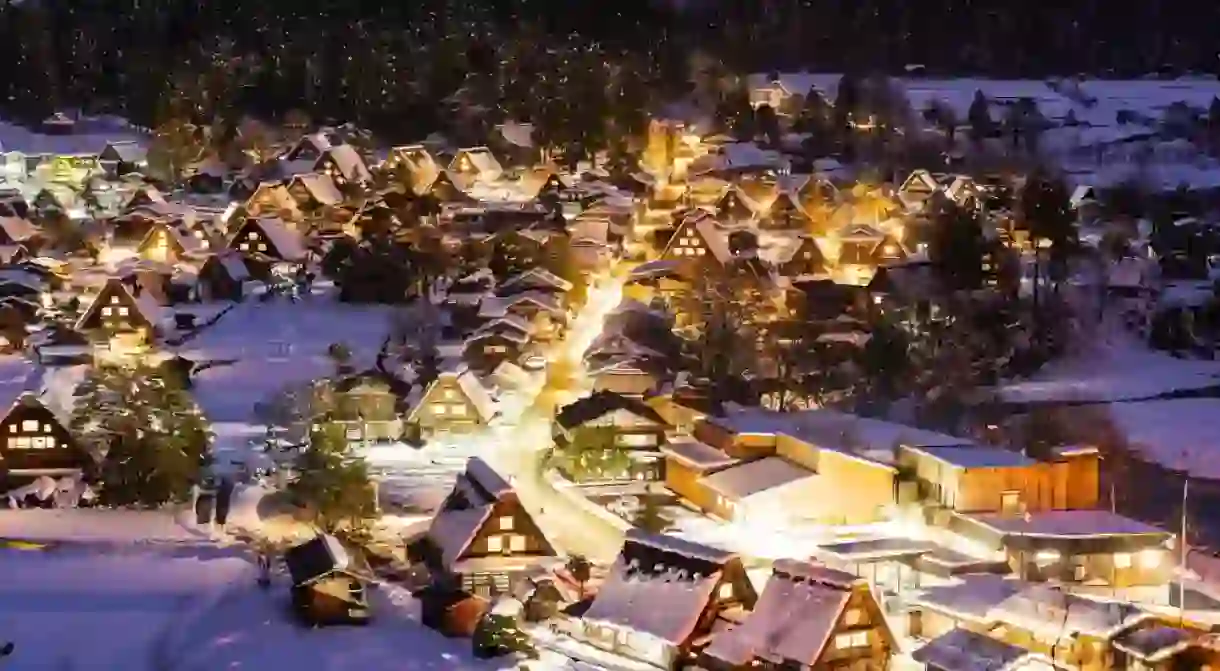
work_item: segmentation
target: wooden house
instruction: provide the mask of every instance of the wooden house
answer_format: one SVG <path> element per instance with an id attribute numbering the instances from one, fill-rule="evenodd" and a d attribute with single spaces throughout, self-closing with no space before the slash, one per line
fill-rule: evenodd
<path id="1" fill-rule="evenodd" d="M 929 641 L 911 653 L 912 660 L 928 671 L 974 671 L 981 669 L 1036 671 L 1054 671 L 1057 667 L 1048 658 L 1021 647 L 987 635 L 967 629 L 954 629 Z"/>
<path id="2" fill-rule="evenodd" d="M 959 629 L 980 634 L 1038 655 L 1054 663 L 1056 667 L 1098 671 L 1123 667 L 1116 666 L 1115 641 L 1125 633 L 1156 620 L 1151 614 L 1129 604 L 1111 601 L 1097 601 L 1067 592 L 1056 586 L 1041 584 L 1031 585 L 994 576 L 971 576 L 958 583 L 926 589 L 911 600 L 908 629 L 913 637 L 934 641 Z"/>
<path id="3" fill-rule="evenodd" d="M 699 268 L 718 267 L 723 268 L 733 258 L 728 245 L 727 235 L 717 225 L 713 218 L 706 216 L 685 219 L 679 223 L 661 255 L 661 259 L 677 262 L 686 265 L 693 264 Z"/>
<path id="4" fill-rule="evenodd" d="M 1024 580 L 1035 582 L 1049 581 L 1106 587 L 1114 591 L 1133 587 L 1166 589 L 1174 574 L 1173 554 L 1168 548 L 1174 541 L 1174 535 L 1162 529 L 1103 510 L 1051 510 L 1024 514 L 954 514 L 950 521 L 950 529 L 994 551 L 1002 552 L 1013 572 Z"/>
<path id="5" fill-rule="evenodd" d="M 147 150 L 135 141 L 115 141 L 107 143 L 98 156 L 99 160 L 110 164 L 114 166 L 110 172 L 115 175 L 124 175 L 129 173 L 140 172 L 147 168 Z"/>
<path id="6" fill-rule="evenodd" d="M 1054 510 L 1089 510 L 1097 507 L 1099 498 L 1100 459 L 1095 449 L 1068 449 L 1055 451 L 1049 460 L 1039 461 L 1013 450 L 981 445 L 965 444 L 960 446 L 926 446 L 900 445 L 894 453 L 901 480 L 917 490 L 914 494 L 919 500 L 962 513 L 995 513 L 1013 515 Z"/>
<path id="7" fill-rule="evenodd" d="M 469 179 L 464 176 L 446 170 L 439 172 L 431 182 L 421 191 L 421 195 L 431 196 L 437 203 L 469 203 L 475 201 L 466 191 L 469 185 Z"/>
<path id="8" fill-rule="evenodd" d="M 110 278 L 81 314 L 75 326 L 76 330 L 106 337 L 136 335 L 138 339 L 146 342 L 154 338 L 161 327 L 162 309 L 149 294 L 136 298 L 120 278 Z"/>
<path id="9" fill-rule="evenodd" d="M 727 222 L 741 222 L 753 220 L 755 212 L 745 201 L 741 191 L 735 186 L 727 189 L 715 204 L 715 210 L 719 218 Z"/>
<path id="10" fill-rule="evenodd" d="M 208 255 L 199 269 L 196 280 L 197 294 L 201 301 L 226 301 L 241 302 L 245 297 L 247 284 L 252 278 L 241 255 L 228 249 L 219 253 Z"/>
<path id="11" fill-rule="evenodd" d="M 142 259 L 171 264 L 196 259 L 208 253 L 209 241 L 194 235 L 183 226 L 170 222 L 161 221 L 154 224 L 137 248 L 137 252 Z"/>
<path id="12" fill-rule="evenodd" d="M 462 175 L 470 179 L 489 182 L 497 180 L 503 174 L 503 169 L 499 162 L 487 147 L 472 147 L 458 150 L 448 167 L 449 171 Z"/>
<path id="13" fill-rule="evenodd" d="M 278 217 L 287 221 L 298 221 L 301 217 L 301 211 L 292 195 L 286 187 L 277 183 L 266 182 L 260 184 L 242 206 L 249 217 Z"/>
<path id="14" fill-rule="evenodd" d="M 352 555 L 335 537 L 323 534 L 284 552 L 284 560 L 292 581 L 291 593 L 294 609 L 303 622 L 310 625 L 363 624 L 371 618 L 367 595 L 367 574 L 358 567 Z"/>
<path id="15" fill-rule="evenodd" d="M 315 172 L 328 176 L 338 188 L 368 184 L 372 181 L 372 175 L 363 158 L 355 148 L 347 143 L 328 147 L 316 161 L 313 167 Z"/>
<path id="16" fill-rule="evenodd" d="M 691 438 L 683 438 L 669 441 L 661 448 L 665 459 L 665 486 L 682 498 L 703 510 L 711 510 L 717 503 L 715 494 L 703 486 L 701 481 L 704 477 L 729 468 L 739 463 L 739 459 L 729 456 L 726 452 Z"/>
<path id="17" fill-rule="evenodd" d="M 496 287 L 496 293 L 501 296 L 506 296 L 531 291 L 537 291 L 555 294 L 563 294 L 572 289 L 572 283 L 541 267 L 536 266 L 506 279 Z"/>
<path id="18" fill-rule="evenodd" d="M 370 373 L 346 376 L 334 384 L 335 396 L 335 420 L 345 425 L 349 441 L 395 441 L 403 435 L 403 422 L 397 410 L 398 402 L 397 383 L 387 375 Z"/>
<path id="19" fill-rule="evenodd" d="M 566 312 L 560 299 L 556 296 L 538 291 L 529 291 L 513 295 L 484 298 L 480 304 L 478 317 L 487 320 L 498 319 L 507 316 L 516 316 L 530 325 L 530 333 L 537 340 L 547 341 L 556 335 L 559 327 L 565 320 Z"/>
<path id="20" fill-rule="evenodd" d="M 614 468 L 602 468 L 592 472 L 582 468 L 562 468 L 573 480 L 628 480 L 660 481 L 664 479 L 664 460 L 660 448 L 670 427 L 656 411 L 642 400 L 609 391 L 599 391 L 563 407 L 556 416 L 554 433 L 561 452 L 566 456 L 579 457 L 590 451 L 600 451 L 594 458 L 600 463 L 612 464 Z M 617 464 L 607 458 L 612 454 L 626 454 L 625 463 Z"/>
<path id="21" fill-rule="evenodd" d="M 871 252 L 868 263 L 872 268 L 879 268 L 883 266 L 904 262 L 910 257 L 910 253 L 901 242 L 891 235 L 885 235 L 874 247 Z"/>
<path id="22" fill-rule="evenodd" d="M 412 400 L 406 422 L 419 426 L 423 434 L 470 431 L 486 425 L 496 414 L 495 404 L 488 391 L 473 372 L 463 369 L 445 370 Z"/>
<path id="23" fill-rule="evenodd" d="M 276 218 L 252 218 L 245 219 L 230 235 L 227 245 L 228 249 L 247 255 L 264 257 L 277 261 L 296 263 L 304 262 L 309 254 L 302 236 L 288 226 L 283 220 Z"/>
<path id="24" fill-rule="evenodd" d="M 4 438 L 0 445 L 0 474 L 6 485 L 27 482 L 41 476 L 60 477 L 68 475 L 91 475 L 97 463 L 86 448 L 75 440 L 69 431 L 67 423 L 63 421 L 35 395 L 27 393 L 18 397 L 0 419 L 0 430 Z"/>
<path id="25" fill-rule="evenodd" d="M 224 193 L 225 181 L 229 174 L 229 169 L 220 159 L 214 156 L 210 156 L 190 169 L 184 180 L 186 188 L 189 192 L 199 194 L 219 194 Z"/>
<path id="26" fill-rule="evenodd" d="M 909 209 L 916 208 L 941 190 L 941 185 L 930 172 L 924 169 L 916 169 L 907 177 L 897 190 L 897 198 Z"/>
<path id="27" fill-rule="evenodd" d="M 791 255 L 778 264 L 777 271 L 780 276 L 789 277 L 824 276 L 828 271 L 828 263 L 817 240 L 814 236 L 800 236 L 795 244 L 791 249 Z"/>
<path id="28" fill-rule="evenodd" d="M 486 373 L 494 370 L 505 361 L 517 361 L 528 343 L 533 328 L 529 321 L 514 315 L 506 315 L 487 322 L 481 326 L 464 341 L 463 359 L 472 369 Z"/>
<path id="29" fill-rule="evenodd" d="M 434 583 L 489 599 L 508 593 L 515 577 L 523 574 L 540 563 L 557 559 L 556 550 L 521 503 L 512 487 L 502 476 L 476 456 L 470 459 L 429 527 L 423 552 L 426 564 L 435 577 Z"/>
<path id="30" fill-rule="evenodd" d="M 325 151 L 331 148 L 332 144 L 330 139 L 326 133 L 318 132 L 304 135 L 291 147 L 283 155 L 283 159 L 289 161 L 312 162 L 321 158 Z"/>
<path id="31" fill-rule="evenodd" d="M 678 669 L 697 658 L 713 632 L 730 625 L 755 606 L 758 597 L 747 576 L 740 557 L 732 553 L 697 544 L 633 529 L 628 533 L 618 557 L 592 603 L 581 619 L 580 638 L 595 647 L 663 669 Z"/>
<path id="32" fill-rule="evenodd" d="M 297 208 L 304 212 L 314 212 L 326 207 L 333 207 L 343 203 L 343 196 L 336 185 L 334 180 L 327 174 L 315 173 L 307 173 L 294 176 L 286 186 L 289 193 L 295 201 Z"/>
<path id="33" fill-rule="evenodd" d="M 868 583 L 852 574 L 800 561 L 780 560 L 774 564 L 772 573 L 756 605 L 740 624 L 713 634 L 710 643 L 700 655 L 700 665 L 710 671 L 744 671 L 761 667 L 809 671 L 839 668 L 886 669 L 897 648 L 897 641 Z"/>
<path id="34" fill-rule="evenodd" d="M 811 222 L 809 215 L 803 208 L 796 194 L 789 192 L 783 192 L 774 201 L 759 223 L 760 228 L 765 230 L 798 232 L 806 230 Z"/>
<path id="35" fill-rule="evenodd" d="M 381 165 L 381 170 L 399 175 L 400 181 L 404 181 L 415 193 L 421 193 L 431 185 L 439 175 L 441 171 L 431 153 L 422 145 L 406 145 L 392 148 L 388 157 Z"/>

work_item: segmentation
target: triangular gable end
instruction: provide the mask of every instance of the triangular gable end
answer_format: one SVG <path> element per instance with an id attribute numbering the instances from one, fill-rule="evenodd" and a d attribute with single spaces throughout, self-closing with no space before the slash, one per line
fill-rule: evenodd
<path id="1" fill-rule="evenodd" d="M 112 324 L 124 324 L 128 330 L 146 329 L 153 330 L 156 325 L 151 323 L 130 291 L 118 278 L 110 278 L 78 320 L 75 327 L 79 331 L 104 329 L 106 318 L 112 318 Z M 108 315 L 103 312 L 107 309 L 118 309 L 113 313 Z"/>
<path id="2" fill-rule="evenodd" d="M 687 220 L 680 223 L 678 227 L 674 232 L 661 256 L 666 259 L 675 260 L 685 260 L 698 256 L 703 256 L 711 254 L 711 247 L 693 220 Z M 702 253 L 693 250 L 703 249 Z"/>
<path id="3" fill-rule="evenodd" d="M 442 402 L 452 405 L 458 397 L 464 402 L 466 410 L 465 416 L 482 418 L 481 412 L 474 400 L 470 398 L 458 381 L 458 374 L 445 372 L 436 378 L 428 387 L 411 410 L 407 422 L 413 421 L 419 410 L 433 403 Z"/>
<path id="4" fill-rule="evenodd" d="M 912 172 L 899 188 L 899 192 L 914 195 L 930 195 L 939 189 L 939 185 L 927 170 L 917 169 Z"/>
<path id="5" fill-rule="evenodd" d="M 530 514 L 515 496 L 501 498 L 491 504 L 489 513 L 485 515 L 482 521 L 454 558 L 455 563 L 463 560 L 503 556 L 511 551 L 512 556 L 526 556 L 551 557 L 558 556 L 556 549 Z M 511 535 L 525 538 L 525 551 L 512 551 Z M 485 539 L 500 537 L 499 546 L 503 549 L 499 552 L 491 551 Z M 508 523 L 505 518 L 512 519 Z"/>
<path id="6" fill-rule="evenodd" d="M 909 254 L 903 245 L 891 236 L 885 236 L 875 247 L 871 255 L 874 262 L 878 266 L 906 260 Z"/>
<path id="7" fill-rule="evenodd" d="M 740 193 L 736 187 L 730 187 L 720 199 L 716 206 L 717 211 L 719 215 L 727 219 L 738 220 L 749 219 L 753 217 L 754 213 L 752 209 L 745 203 Z"/>

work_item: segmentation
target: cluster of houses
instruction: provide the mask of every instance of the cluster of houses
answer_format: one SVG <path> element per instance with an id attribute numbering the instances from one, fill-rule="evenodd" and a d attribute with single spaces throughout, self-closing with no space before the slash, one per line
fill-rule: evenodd
<path id="1" fill-rule="evenodd" d="M 472 458 L 427 529 L 407 545 L 424 623 L 451 637 L 474 637 L 489 613 L 507 614 L 536 644 L 596 665 L 611 654 L 631 668 L 741 670 L 755 668 L 891 668 L 900 658 L 928 669 L 963 671 L 980 668 L 1065 669 L 1203 668 L 1216 662 L 1220 647 L 1207 625 L 1183 618 L 1176 609 L 1135 605 L 1120 596 L 1133 585 L 1166 585 L 1174 562 L 1167 547 L 1172 535 L 1096 508 L 1096 453 L 1088 450 L 1063 450 L 1047 463 L 981 445 L 943 444 L 917 432 L 887 460 L 866 449 L 782 433 L 778 416 L 702 423 L 699 434 L 721 447 L 688 439 L 666 449 L 666 468 L 683 469 L 696 451 L 705 464 L 719 458 L 721 473 L 755 464 L 754 473 L 741 472 L 740 483 L 779 493 L 759 515 L 838 504 L 844 513 L 831 525 L 850 525 L 905 499 L 930 527 L 967 538 L 976 549 L 972 555 L 945 540 L 874 537 L 827 543 L 808 558 L 775 560 L 764 570 L 750 557 L 674 537 L 635 529 L 627 532 L 614 563 L 582 572 L 558 549 L 520 501 L 512 483 L 478 458 Z M 370 576 L 330 539 L 321 537 L 287 552 L 297 605 L 313 622 L 361 622 L 369 615 L 363 589 Z M 790 487 L 797 471 L 808 481 L 822 477 L 820 497 Z M 851 460 L 886 474 L 886 479 L 853 474 Z M 825 418 L 793 425 L 815 430 Z M 323 557 L 301 569 L 303 554 Z M 703 498 L 710 514 L 719 515 L 714 501 Z"/>

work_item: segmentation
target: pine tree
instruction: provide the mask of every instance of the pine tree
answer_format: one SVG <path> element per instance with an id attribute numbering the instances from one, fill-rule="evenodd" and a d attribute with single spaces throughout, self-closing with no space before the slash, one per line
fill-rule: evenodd
<path id="1" fill-rule="evenodd" d="M 368 524 L 376 515 L 375 495 L 366 462 L 350 450 L 344 425 L 324 419 L 312 429 L 308 446 L 296 463 L 297 474 L 287 489 L 298 505 L 307 512 L 316 527 L 327 533 L 349 537 L 358 536 L 365 532 Z"/>
<path id="2" fill-rule="evenodd" d="M 144 365 L 128 367 L 105 365 L 95 367 L 75 393 L 78 398 L 71 421 L 72 430 L 104 456 L 101 474 L 100 499 L 108 505 L 153 507 L 185 500 L 208 460 L 209 428 L 189 394 L 182 387 L 169 383 L 158 369 Z"/>

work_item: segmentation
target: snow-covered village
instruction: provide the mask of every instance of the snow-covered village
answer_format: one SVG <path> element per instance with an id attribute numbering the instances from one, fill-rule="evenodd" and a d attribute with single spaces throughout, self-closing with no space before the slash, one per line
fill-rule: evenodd
<path id="1" fill-rule="evenodd" d="M 1220 82 L 1200 73 L 1010 79 L 933 74 L 918 65 L 893 74 L 740 70 L 706 54 L 689 54 L 673 87 L 662 47 L 648 60 L 570 35 L 538 56 L 513 41 L 420 53 L 455 59 L 404 98 L 386 88 L 407 85 L 389 57 L 345 65 L 341 94 L 303 76 L 286 112 L 255 109 L 242 96 L 288 85 L 238 39 L 188 57 L 140 117 L 145 82 L 123 73 L 124 102 L 83 102 L 65 83 L 91 81 L 72 50 L 44 82 L 14 77 L 0 97 L 0 570 L 0 669 L 151 671 L 254 669 L 677 671 L 924 669 L 935 671 L 1220 669 Z M 0 30 L 64 36 L 40 23 L 53 8 L 0 4 Z M 33 36 L 9 50 L 24 68 L 46 56 Z"/>

